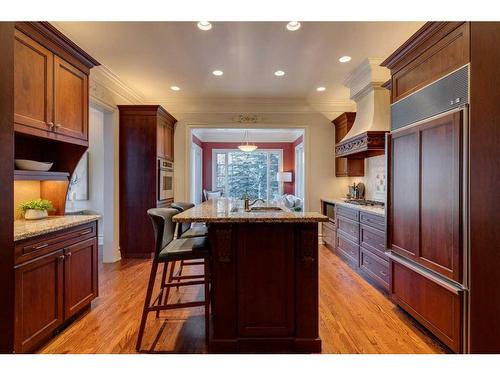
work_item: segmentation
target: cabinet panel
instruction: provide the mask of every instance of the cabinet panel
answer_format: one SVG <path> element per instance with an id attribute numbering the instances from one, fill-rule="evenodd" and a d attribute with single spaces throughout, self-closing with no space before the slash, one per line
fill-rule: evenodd
<path id="1" fill-rule="evenodd" d="M 389 207 L 390 213 L 388 231 L 389 229 L 389 240 L 388 247 L 404 256 L 415 258 L 418 253 L 419 213 L 419 166 L 418 133 L 412 130 L 410 132 L 404 131 L 392 135 L 391 150 L 390 158 L 392 165 L 390 185 L 390 202 Z"/>
<path id="2" fill-rule="evenodd" d="M 328 223 L 323 223 L 322 228 L 323 236 L 323 240 L 326 246 L 327 245 L 329 248 L 334 249 L 335 247 L 335 242 L 336 232 L 334 228 Z"/>
<path id="3" fill-rule="evenodd" d="M 160 157 L 165 158 L 165 128 L 163 122 L 164 121 L 158 120 L 157 123 L 157 156 Z"/>
<path id="4" fill-rule="evenodd" d="M 397 304 L 407 311 L 432 332 L 443 342 L 456 352 L 462 351 L 462 342 L 461 330 L 463 315 L 463 292 L 453 292 L 434 282 L 420 274 L 415 272 L 401 264 L 391 261 L 392 273 L 391 295 Z"/>
<path id="5" fill-rule="evenodd" d="M 363 224 L 362 224 L 360 228 L 360 245 L 364 248 L 370 251 L 383 259 L 388 260 L 387 255 L 385 255 L 385 233 L 381 231 Z"/>
<path id="6" fill-rule="evenodd" d="M 359 243 L 359 223 L 341 216 L 337 216 L 337 232 L 340 233 L 350 240 L 357 244 Z"/>
<path id="7" fill-rule="evenodd" d="M 170 160 L 174 160 L 174 129 L 172 126 L 168 125 L 165 127 L 164 138 L 164 152 L 165 158 Z"/>
<path id="8" fill-rule="evenodd" d="M 16 302 L 15 307 L 16 322 L 15 327 L 15 351 L 19 353 L 31 351 L 41 344 L 63 321 L 63 251 L 60 250 L 19 266 L 15 270 L 15 298 Z"/>
<path id="9" fill-rule="evenodd" d="M 359 266 L 359 245 L 351 241 L 343 236 L 342 232 L 337 231 L 337 239 L 336 248 L 337 252 L 344 256 L 355 266 Z"/>
<path id="10" fill-rule="evenodd" d="M 421 54 L 419 57 L 412 61 L 405 67 L 400 70 L 393 75 L 393 102 L 397 101 L 424 86 L 462 66 L 469 62 L 469 28 L 468 23 L 464 23 Z"/>
<path id="11" fill-rule="evenodd" d="M 66 319 L 73 315 L 89 304 L 97 295 L 97 238 L 92 238 L 67 247 L 64 252 L 65 254 L 64 279 L 65 284 L 64 295 L 65 299 L 64 306 L 64 314 Z"/>
<path id="12" fill-rule="evenodd" d="M 421 151 L 421 213 L 420 220 L 421 226 L 419 259 L 422 264 L 456 281 L 460 281 L 461 268 L 461 246 L 460 239 L 461 217 L 460 213 L 461 191 L 461 155 L 461 113 L 457 112 L 432 121 L 420 127 Z"/>
<path id="13" fill-rule="evenodd" d="M 54 60 L 54 121 L 55 125 L 54 129 L 57 133 L 84 140 L 88 140 L 88 79 L 87 75 L 64 60 L 56 56 Z"/>
<path id="14" fill-rule="evenodd" d="M 29 129 L 24 128 L 24 126 L 41 129 L 46 131 L 50 130 L 49 124 L 52 120 L 53 86 L 53 54 L 48 50 L 28 37 L 16 29 L 15 35 L 14 48 L 14 96 L 15 130 L 29 133 Z"/>
<path id="15" fill-rule="evenodd" d="M 388 261 L 386 261 L 374 255 L 370 252 L 362 248 L 361 247 L 360 256 L 360 268 L 364 271 L 376 282 L 385 289 L 388 290 L 389 288 L 389 265 Z"/>

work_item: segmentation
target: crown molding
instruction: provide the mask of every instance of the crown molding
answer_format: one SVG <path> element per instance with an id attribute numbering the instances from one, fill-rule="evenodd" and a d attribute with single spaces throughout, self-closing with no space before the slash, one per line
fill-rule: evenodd
<path id="1" fill-rule="evenodd" d="M 386 82 L 390 79 L 390 71 L 386 68 L 379 65 L 384 61 L 382 58 L 367 58 L 357 67 L 350 74 L 344 81 L 344 85 L 350 89 L 350 99 L 356 101 L 374 89 L 378 89 Z"/>
<path id="2" fill-rule="evenodd" d="M 105 65 L 101 65 L 91 70 L 90 77 L 90 95 L 96 95 L 97 99 L 103 100 L 103 90 L 107 90 L 122 99 L 117 99 L 115 104 L 125 103 L 140 104 L 144 104 L 145 100 L 143 95 L 132 88 L 125 83 Z"/>

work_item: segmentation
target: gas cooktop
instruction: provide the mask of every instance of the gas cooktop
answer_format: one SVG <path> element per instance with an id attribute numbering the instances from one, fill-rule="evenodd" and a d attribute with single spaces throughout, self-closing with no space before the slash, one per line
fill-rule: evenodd
<path id="1" fill-rule="evenodd" d="M 371 200 L 357 199 L 345 199 L 344 202 L 347 203 L 358 205 L 367 206 L 377 206 L 384 207 L 384 203 L 382 202 L 375 201 Z"/>

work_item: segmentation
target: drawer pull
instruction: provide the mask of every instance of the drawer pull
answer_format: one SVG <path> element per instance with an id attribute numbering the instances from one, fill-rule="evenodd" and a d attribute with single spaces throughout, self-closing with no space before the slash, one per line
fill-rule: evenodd
<path id="1" fill-rule="evenodd" d="M 64 260 L 65 256 L 64 255 L 60 255 L 58 258 L 58 259 L 60 262 Z"/>
<path id="2" fill-rule="evenodd" d="M 69 251 L 66 255 L 67 257 L 71 257 L 72 253 L 70 252 Z"/>
<path id="3" fill-rule="evenodd" d="M 38 250 L 49 246 L 49 244 L 47 243 L 33 247 L 33 250 Z"/>
<path id="4" fill-rule="evenodd" d="M 92 232 L 92 229 L 87 229 L 89 230 L 84 231 L 78 234 L 80 235 L 84 235 L 88 234 Z"/>
<path id="5" fill-rule="evenodd" d="M 373 264 L 365 259 L 364 262 L 366 265 L 370 265 Z"/>
<path id="6" fill-rule="evenodd" d="M 386 275 L 387 277 L 387 273 L 384 271 L 380 271 L 380 274 L 385 277 Z"/>

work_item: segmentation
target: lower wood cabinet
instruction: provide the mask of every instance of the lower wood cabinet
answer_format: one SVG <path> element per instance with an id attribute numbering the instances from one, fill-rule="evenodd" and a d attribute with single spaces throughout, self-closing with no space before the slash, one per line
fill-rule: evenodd
<path id="1" fill-rule="evenodd" d="M 330 222 L 328 222 L 322 224 L 322 229 L 323 241 L 326 246 L 331 249 L 334 249 L 336 246 L 336 233 L 335 224 Z"/>
<path id="2" fill-rule="evenodd" d="M 16 353 L 24 353 L 34 351 L 50 338 L 56 330 L 60 327 L 69 319 L 89 305 L 93 299 L 97 297 L 98 291 L 97 259 L 98 253 L 96 222 L 78 227 L 52 233 L 37 239 L 30 239 L 16 243 L 16 249 L 50 249 L 50 253 L 45 253 L 15 266 L 15 328 L 14 349 Z"/>
<path id="3" fill-rule="evenodd" d="M 463 352 L 463 347 L 462 328 L 464 317 L 465 292 L 462 290 L 453 290 L 444 283 L 440 283 L 398 262 L 391 260 L 392 278 L 390 294 L 393 300 L 401 307 L 409 313 L 443 342 L 455 352 Z"/>
<path id="4" fill-rule="evenodd" d="M 59 250 L 24 264 L 16 268 L 15 273 L 15 343 L 14 348 L 16 353 L 24 353 L 29 352 L 41 345 L 46 339 L 50 337 L 54 330 L 64 322 L 63 309 L 63 287 L 64 259 L 63 250 Z"/>

